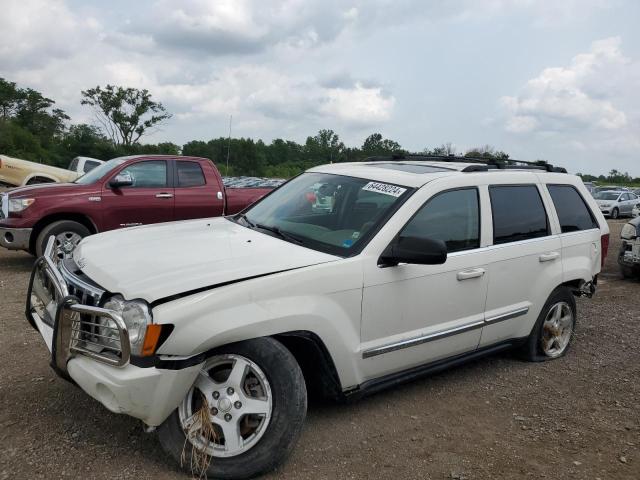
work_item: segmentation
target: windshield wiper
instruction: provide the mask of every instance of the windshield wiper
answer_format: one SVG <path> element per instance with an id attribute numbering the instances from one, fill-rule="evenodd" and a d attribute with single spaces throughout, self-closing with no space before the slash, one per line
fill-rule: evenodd
<path id="1" fill-rule="evenodd" d="M 251 222 L 247 217 L 246 214 L 238 214 L 234 216 L 234 220 L 243 220 L 249 227 L 254 228 L 256 225 Z"/>
<path id="2" fill-rule="evenodd" d="M 299 245 L 303 245 L 304 242 L 299 238 L 287 232 L 283 231 L 279 228 L 275 226 L 271 226 L 255 223 L 257 224 L 252 224 L 245 218 L 248 223 L 254 227 L 274 233 L 281 238 L 286 241 L 298 244 Z"/>

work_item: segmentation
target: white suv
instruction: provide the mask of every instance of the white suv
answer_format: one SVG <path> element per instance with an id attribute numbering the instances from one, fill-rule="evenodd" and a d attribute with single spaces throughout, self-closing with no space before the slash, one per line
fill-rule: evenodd
<path id="1" fill-rule="evenodd" d="M 57 263 L 52 241 L 34 268 L 28 294 L 27 319 L 40 331 L 51 353 L 54 368 L 112 411 L 132 415 L 158 431 L 161 444 L 178 462 L 183 454 L 209 459 L 202 466 L 213 477 L 244 478 L 274 468 L 292 449 L 303 427 L 309 390 L 335 398 L 358 396 L 490 353 L 515 347 L 530 361 L 558 358 L 567 351 L 576 323 L 575 295 L 591 295 L 608 249 L 609 231 L 605 219 L 579 178 L 545 165 L 514 168 L 443 158 L 439 161 L 387 160 L 319 166 L 291 180 L 237 216 L 186 221 L 108 232 L 83 239 L 72 258 Z"/>

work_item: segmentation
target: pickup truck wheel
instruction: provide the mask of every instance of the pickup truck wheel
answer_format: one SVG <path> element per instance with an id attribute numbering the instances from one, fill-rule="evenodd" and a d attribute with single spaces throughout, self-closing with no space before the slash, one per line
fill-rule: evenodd
<path id="1" fill-rule="evenodd" d="M 576 305 L 574 296 L 568 288 L 561 287 L 554 290 L 545 304 L 527 341 L 522 350 L 523 357 L 530 361 L 545 361 L 561 357 L 567 352 L 575 330 L 576 314 Z"/>
<path id="2" fill-rule="evenodd" d="M 301 433 L 307 406 L 307 394 L 303 375 L 294 357 L 283 345 L 271 338 L 258 338 L 223 347 L 205 362 L 195 383 L 179 406 L 158 429 L 159 440 L 164 450 L 174 458 L 187 472 L 197 476 L 209 475 L 214 478 L 233 479 L 248 478 L 273 469 L 289 454 Z"/>
<path id="3" fill-rule="evenodd" d="M 89 230 L 83 225 L 75 221 L 64 220 L 54 222 L 44 227 L 37 238 L 35 247 L 38 258 L 44 254 L 49 237 L 53 235 L 56 239 L 56 246 L 59 250 L 59 255 L 65 258 L 69 257 L 79 242 L 85 237 L 91 234 Z"/>

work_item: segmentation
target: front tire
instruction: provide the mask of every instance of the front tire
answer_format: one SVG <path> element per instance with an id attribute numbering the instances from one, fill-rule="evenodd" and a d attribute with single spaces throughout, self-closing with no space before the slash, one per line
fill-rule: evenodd
<path id="1" fill-rule="evenodd" d="M 61 257 L 69 257 L 79 242 L 85 237 L 90 235 L 91 233 L 85 226 L 78 222 L 67 220 L 60 220 L 52 223 L 44 227 L 38 236 L 35 243 L 36 256 L 39 257 L 43 255 L 47 245 L 50 236 L 55 236 L 55 246 L 58 250 Z"/>
<path id="2" fill-rule="evenodd" d="M 612 219 L 618 219 L 619 217 L 619 210 L 618 208 L 614 208 L 612 211 L 611 216 Z"/>
<path id="3" fill-rule="evenodd" d="M 176 460 L 187 473 L 225 479 L 244 479 L 272 470 L 284 460 L 293 448 L 302 431 L 307 407 L 307 393 L 301 369 L 293 356 L 282 344 L 271 338 L 263 337 L 221 347 L 205 363 L 195 383 L 181 404 L 158 429 L 159 440 L 164 450 Z"/>
<path id="4" fill-rule="evenodd" d="M 576 303 L 572 292 L 566 287 L 558 287 L 552 292 L 544 306 L 526 342 L 523 346 L 521 352 L 525 360 L 538 362 L 552 360 L 565 355 L 569 348 L 575 330 L 576 316 Z"/>

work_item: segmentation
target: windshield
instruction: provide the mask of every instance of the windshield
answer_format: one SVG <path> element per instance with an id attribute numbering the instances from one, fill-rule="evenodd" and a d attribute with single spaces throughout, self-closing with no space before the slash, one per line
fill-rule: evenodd
<path id="1" fill-rule="evenodd" d="M 94 183 L 102 178 L 127 160 L 126 158 L 117 158 L 108 161 L 96 167 L 84 175 L 75 180 L 74 183 L 85 185 Z"/>
<path id="2" fill-rule="evenodd" d="M 319 251 L 344 256 L 348 256 L 358 253 L 379 228 L 413 191 L 411 188 L 347 176 L 316 173 L 305 173 L 295 178 L 270 194 L 242 215 L 236 216 L 237 220 L 246 226 Z"/>
<path id="3" fill-rule="evenodd" d="M 602 200 L 617 200 L 621 193 L 617 192 L 608 192 L 604 191 L 606 192 L 600 192 L 595 195 L 595 199 Z"/>

